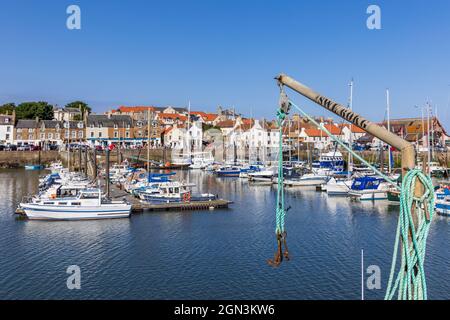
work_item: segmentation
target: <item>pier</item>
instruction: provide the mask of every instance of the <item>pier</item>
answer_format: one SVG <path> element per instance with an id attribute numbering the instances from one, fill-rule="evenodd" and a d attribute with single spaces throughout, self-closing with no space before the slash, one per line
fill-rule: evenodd
<path id="1" fill-rule="evenodd" d="M 132 214 L 144 213 L 154 211 L 188 211 L 207 210 L 211 210 L 227 208 L 233 202 L 226 200 L 222 199 L 218 199 L 206 201 L 185 202 L 152 204 L 143 202 L 134 196 L 129 194 L 122 190 L 116 185 L 112 184 L 110 187 L 110 195 L 112 199 L 126 199 L 132 206 Z"/>

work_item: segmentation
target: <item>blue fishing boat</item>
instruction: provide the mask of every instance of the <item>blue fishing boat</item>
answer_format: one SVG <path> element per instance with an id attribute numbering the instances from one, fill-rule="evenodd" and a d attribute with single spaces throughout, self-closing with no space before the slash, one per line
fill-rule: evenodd
<path id="1" fill-rule="evenodd" d="M 450 216 L 450 196 L 446 196 L 444 199 L 438 200 L 437 200 L 435 205 L 436 207 L 436 211 L 439 215 L 446 216 Z"/>
<path id="2" fill-rule="evenodd" d="M 222 177 L 239 177 L 241 170 L 241 168 L 236 166 L 223 166 L 225 167 L 221 167 L 214 172 L 217 176 Z"/>

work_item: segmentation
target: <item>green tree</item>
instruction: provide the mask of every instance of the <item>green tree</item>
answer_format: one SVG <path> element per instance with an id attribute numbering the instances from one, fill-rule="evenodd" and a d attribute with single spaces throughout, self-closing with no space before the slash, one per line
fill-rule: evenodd
<path id="1" fill-rule="evenodd" d="M 12 114 L 13 111 L 16 107 L 15 103 L 7 103 L 0 106 L 0 114 Z"/>
<path id="2" fill-rule="evenodd" d="M 49 120 L 53 119 L 53 106 L 46 102 L 41 101 L 39 102 L 25 102 L 18 105 L 16 109 L 16 113 L 17 119 L 34 119 L 37 117 L 42 120 Z"/>
<path id="3" fill-rule="evenodd" d="M 69 103 L 64 107 L 68 108 L 72 108 L 79 109 L 81 112 L 81 119 L 79 120 L 84 119 L 84 117 L 85 113 L 89 114 L 91 111 L 91 107 L 86 103 L 82 101 L 76 101 Z"/>

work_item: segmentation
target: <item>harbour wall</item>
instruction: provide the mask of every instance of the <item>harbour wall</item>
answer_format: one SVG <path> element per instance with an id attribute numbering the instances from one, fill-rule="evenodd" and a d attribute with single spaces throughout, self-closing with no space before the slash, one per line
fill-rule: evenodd
<path id="1" fill-rule="evenodd" d="M 59 151 L 41 151 L 39 155 L 39 151 L 0 151 L 0 168 L 14 168 L 23 167 L 30 164 L 35 165 L 42 164 L 44 165 L 59 159 Z"/>
<path id="2" fill-rule="evenodd" d="M 0 151 L 0 168 L 16 168 L 31 164 L 48 164 L 53 161 L 62 160 L 65 166 L 67 164 L 68 153 L 64 151 L 60 152 L 56 151 L 41 151 L 39 156 L 39 151 Z M 122 161 L 126 159 L 132 164 L 136 163 L 145 164 L 147 157 L 147 150 L 136 150 L 126 149 L 121 151 L 121 157 L 116 150 L 111 151 L 110 156 L 111 163 L 116 163 L 120 157 Z M 150 160 L 167 162 L 171 161 L 171 149 L 150 149 Z M 377 151 L 365 151 L 357 153 L 369 162 L 376 163 L 380 163 L 380 153 Z M 435 158 L 439 161 L 441 165 L 447 165 L 450 169 L 450 151 L 446 152 L 441 152 L 436 154 Z M 71 166 L 75 169 L 79 169 L 79 156 L 78 151 L 70 152 Z M 97 163 L 103 166 L 106 161 L 105 151 L 97 153 Z M 401 155 L 399 152 L 394 152 L 393 155 L 396 167 L 400 167 Z M 308 160 L 308 155 L 307 151 L 300 151 L 299 155 L 301 160 Z M 388 160 L 388 153 L 384 151 L 384 162 L 387 166 Z M 93 162 L 92 155 L 91 151 L 87 162 Z M 342 152 L 344 159 L 348 157 L 347 152 Z M 354 159 L 355 164 L 360 162 L 356 159 Z M 296 151 L 291 154 L 296 157 Z M 84 165 L 84 157 L 81 164 Z"/>

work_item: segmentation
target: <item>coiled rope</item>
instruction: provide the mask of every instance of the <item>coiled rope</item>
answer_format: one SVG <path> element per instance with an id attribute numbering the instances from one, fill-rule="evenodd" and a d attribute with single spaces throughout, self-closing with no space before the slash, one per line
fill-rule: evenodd
<path id="1" fill-rule="evenodd" d="M 398 289 L 398 294 L 397 298 L 400 300 L 427 300 L 427 290 L 424 264 L 426 249 L 426 243 L 431 223 L 434 215 L 435 203 L 434 187 L 430 177 L 426 175 L 420 170 L 415 169 L 408 172 L 403 179 L 400 197 L 400 214 L 398 223 L 391 269 L 385 300 L 392 300 Z M 399 242 L 401 250 L 401 261 L 395 282 L 394 277 L 398 254 Z M 424 191 L 421 197 L 415 197 L 416 185 L 418 181 L 423 185 Z"/>

